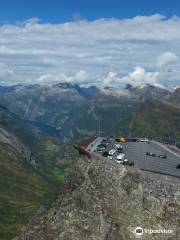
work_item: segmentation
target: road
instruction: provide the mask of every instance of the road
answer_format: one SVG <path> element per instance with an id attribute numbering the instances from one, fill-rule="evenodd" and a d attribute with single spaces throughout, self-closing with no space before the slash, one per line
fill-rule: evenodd
<path id="1" fill-rule="evenodd" d="M 180 169 L 176 169 L 177 164 L 180 164 L 180 155 L 179 155 L 166 147 L 166 146 L 158 142 L 153 141 L 149 143 L 143 142 L 128 142 L 124 144 L 123 145 L 123 153 L 125 153 L 127 159 L 134 162 L 134 166 L 137 168 L 148 171 L 153 172 L 159 173 L 161 174 L 174 176 L 176 177 L 180 177 Z M 89 151 L 94 152 L 99 144 L 101 143 L 102 138 L 97 138 L 93 143 L 93 147 L 92 149 L 89 145 Z M 154 153 L 158 155 L 162 155 L 166 154 L 167 158 L 168 159 L 164 159 L 157 157 L 148 156 L 147 157 L 146 152 L 150 152 Z M 110 144 L 107 146 L 107 150 L 105 151 L 108 151 L 113 148 L 114 144 L 114 143 L 113 139 Z M 116 152 L 111 161 L 114 163 L 118 153 Z M 101 154 L 103 153 L 98 153 Z"/>

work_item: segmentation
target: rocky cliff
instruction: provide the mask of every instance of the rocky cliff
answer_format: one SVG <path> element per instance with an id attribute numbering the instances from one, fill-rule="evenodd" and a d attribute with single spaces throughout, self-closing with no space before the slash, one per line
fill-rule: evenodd
<path id="1" fill-rule="evenodd" d="M 19 235 L 15 240 L 72 240 L 119 240 L 123 239 L 128 240 L 138 238 L 134 232 L 136 227 L 141 227 L 144 229 L 161 229 L 172 230 L 172 234 L 149 234 L 145 233 L 141 235 L 141 239 L 172 239 L 180 239 L 178 224 L 180 223 L 179 213 L 180 214 L 180 189 L 179 179 L 149 173 L 140 171 L 133 168 L 115 164 L 98 156 L 94 155 L 92 159 L 81 158 L 73 168 L 61 194 L 48 210 L 43 214 L 39 216 L 23 229 Z"/>
<path id="2" fill-rule="evenodd" d="M 32 153 L 30 149 L 24 144 L 13 134 L 0 126 L 0 142 L 7 144 L 10 146 L 11 146 L 26 160 L 35 167 L 37 167 L 36 161 L 32 155 Z"/>

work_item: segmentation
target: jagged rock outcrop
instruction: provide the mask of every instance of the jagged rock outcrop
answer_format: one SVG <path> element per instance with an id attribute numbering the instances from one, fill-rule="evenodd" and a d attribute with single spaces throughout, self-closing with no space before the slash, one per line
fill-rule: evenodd
<path id="1" fill-rule="evenodd" d="M 178 225 L 180 222 L 179 216 L 180 212 L 180 204 L 179 179 L 164 176 L 155 174 L 146 173 L 132 168 L 116 164 L 95 155 L 91 159 L 81 158 L 73 168 L 62 192 L 45 214 L 39 216 L 23 229 L 19 235 L 16 240 L 92 240 L 117 240 L 126 239 L 124 240 L 136 239 L 136 235 L 133 232 L 136 227 L 140 227 L 148 229 L 173 229 L 174 233 L 170 235 L 160 234 L 143 234 L 140 238 L 149 240 L 156 239 L 180 239 Z"/>

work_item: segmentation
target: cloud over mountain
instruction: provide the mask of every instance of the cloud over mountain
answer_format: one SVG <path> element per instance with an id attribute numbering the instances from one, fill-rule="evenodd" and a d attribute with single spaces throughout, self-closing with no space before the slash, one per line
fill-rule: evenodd
<path id="1" fill-rule="evenodd" d="M 116 73 L 112 72 L 109 72 L 105 78 L 103 83 L 104 83 L 105 86 L 112 85 L 118 85 L 122 83 L 126 83 L 130 84 L 134 86 L 138 86 L 146 84 L 154 84 L 154 85 L 158 84 L 158 80 L 157 79 L 159 75 L 159 72 L 148 72 L 143 68 L 142 67 L 136 66 L 133 71 L 128 74 L 128 75 L 121 77 L 119 77 Z"/>

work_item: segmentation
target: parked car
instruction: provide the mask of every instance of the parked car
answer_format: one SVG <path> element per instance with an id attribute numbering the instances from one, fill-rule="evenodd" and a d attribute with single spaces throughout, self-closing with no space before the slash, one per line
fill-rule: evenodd
<path id="1" fill-rule="evenodd" d="M 106 148 L 106 146 L 102 144 L 101 144 L 97 146 L 97 151 L 100 152 L 104 151 Z"/>
<path id="2" fill-rule="evenodd" d="M 108 155 L 107 159 L 108 158 L 110 160 L 114 159 L 113 158 L 113 156 L 112 155 Z"/>
<path id="3" fill-rule="evenodd" d="M 166 154 L 162 154 L 164 155 L 159 155 L 158 157 L 163 159 L 167 159 L 167 158 Z"/>
<path id="4" fill-rule="evenodd" d="M 123 148 L 121 144 L 117 143 L 115 143 L 114 146 L 117 150 L 122 150 Z"/>
<path id="5" fill-rule="evenodd" d="M 138 142 L 141 141 L 137 138 L 132 138 L 131 141 L 134 142 Z"/>
<path id="6" fill-rule="evenodd" d="M 106 148 L 107 148 L 107 144 L 103 143 L 100 144 L 100 145 Z"/>
<path id="7" fill-rule="evenodd" d="M 134 162 L 133 161 L 129 161 L 129 165 L 128 163 L 129 166 L 134 166 Z"/>
<path id="8" fill-rule="evenodd" d="M 180 142 L 176 142 L 176 147 L 180 149 Z"/>
<path id="9" fill-rule="evenodd" d="M 115 149 L 111 149 L 108 153 L 109 156 L 113 156 L 115 154 L 116 150 Z"/>
<path id="10" fill-rule="evenodd" d="M 103 138 L 101 142 L 101 143 L 108 144 L 109 143 L 109 139 L 107 138 Z"/>
<path id="11" fill-rule="evenodd" d="M 123 160 L 120 160 L 116 159 L 116 161 L 115 159 L 116 163 L 121 164 L 123 163 Z"/>
<path id="12" fill-rule="evenodd" d="M 150 152 L 146 152 L 146 155 L 149 156 L 155 157 L 158 156 L 154 153 Z"/>
<path id="13" fill-rule="evenodd" d="M 180 169 L 180 165 L 179 163 L 176 167 L 176 169 Z"/>
<path id="14" fill-rule="evenodd" d="M 139 140 L 142 142 L 149 143 L 149 140 L 147 138 L 143 138 Z"/>
<path id="15" fill-rule="evenodd" d="M 125 156 L 126 155 L 121 153 L 117 155 L 116 160 L 117 163 L 123 163 Z"/>
<path id="16" fill-rule="evenodd" d="M 108 159 L 112 160 L 113 158 L 114 153 L 115 155 L 116 150 L 115 149 L 111 149 L 108 153 Z"/>
<path id="17" fill-rule="evenodd" d="M 122 153 L 123 151 L 122 147 L 121 149 L 120 147 L 118 150 L 117 148 L 118 153 Z"/>
<path id="18" fill-rule="evenodd" d="M 109 154 L 106 150 L 102 155 L 102 156 L 107 157 Z"/>
<path id="19" fill-rule="evenodd" d="M 128 165 L 129 163 L 128 159 L 124 159 L 123 161 L 123 165 Z"/>

